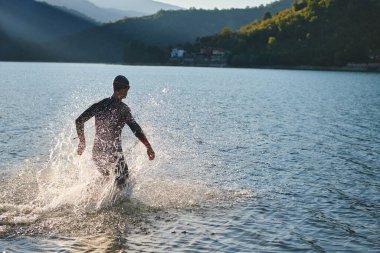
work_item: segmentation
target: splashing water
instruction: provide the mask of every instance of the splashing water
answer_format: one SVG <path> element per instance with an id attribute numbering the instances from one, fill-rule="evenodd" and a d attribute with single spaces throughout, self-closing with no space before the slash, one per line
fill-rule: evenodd
<path id="1" fill-rule="evenodd" d="M 84 157 L 80 157 L 75 154 L 76 148 L 71 140 L 73 139 L 73 129 L 72 127 L 60 134 L 59 140 L 51 153 L 49 161 L 45 169 L 39 171 L 37 175 L 37 179 L 39 190 L 39 194 L 36 201 L 41 204 L 46 208 L 54 209 L 64 205 L 72 205 L 76 210 L 83 211 L 99 210 L 113 205 L 118 202 L 122 196 L 126 197 L 130 195 L 133 183 L 132 179 L 126 188 L 121 191 L 118 190 L 113 181 L 114 175 L 112 175 L 108 178 L 104 178 L 95 168 L 88 153 Z"/>
<path id="2" fill-rule="evenodd" d="M 130 144 L 126 149 L 131 151 L 131 160 L 129 164 L 130 176 L 126 187 L 122 190 L 118 190 L 114 183 L 113 175 L 105 179 L 96 169 L 91 157 L 91 152 L 87 150 L 81 157 L 76 154 L 75 130 L 73 126 L 68 126 L 57 136 L 55 145 L 51 150 L 49 158 L 45 164 L 35 163 L 27 160 L 16 173 L 5 176 L 2 183 L 3 189 L 0 199 L 0 234 L 12 231 L 23 234 L 48 233 L 75 233 L 75 235 L 82 233 L 105 231 L 110 232 L 113 227 L 128 223 L 135 224 L 143 215 L 144 211 L 172 208 L 185 208 L 201 206 L 211 202 L 216 203 L 236 196 L 237 192 L 228 192 L 201 182 L 194 182 L 154 175 L 150 173 L 160 166 L 160 162 L 155 163 L 151 169 L 144 168 L 145 159 L 144 148 L 136 142 Z M 93 129 L 89 128 L 86 135 L 93 136 Z M 237 194 L 249 195 L 249 192 L 241 192 Z M 90 137 L 88 143 L 92 143 Z"/>
<path id="3" fill-rule="evenodd" d="M 59 135 L 57 143 L 51 152 L 49 160 L 46 164 L 36 168 L 30 161 L 26 161 L 23 165 L 17 172 L 10 175 L 5 175 L 2 183 L 3 189 L 0 200 L 0 221 L 1 231 L 5 232 L 7 226 L 15 225 L 32 224 L 40 221 L 50 215 L 54 216 L 60 213 L 63 220 L 68 215 L 80 216 L 88 215 L 113 206 L 128 198 L 131 195 L 134 182 L 132 177 L 129 181 L 127 185 L 123 190 L 119 190 L 115 185 L 112 179 L 113 175 L 108 178 L 103 178 L 99 172 L 94 167 L 89 154 L 85 154 L 84 157 L 80 157 L 75 154 L 75 147 L 72 141 L 73 137 L 73 127 L 68 127 Z"/>
<path id="4" fill-rule="evenodd" d="M 220 205 L 227 204 L 252 195 L 249 191 L 224 188 L 215 185 L 204 178 L 208 165 L 217 163 L 207 157 L 203 157 L 198 146 L 203 144 L 201 137 L 194 137 L 197 126 L 186 112 L 175 108 L 178 91 L 165 84 L 155 91 L 153 95 L 147 93 L 142 99 L 147 102 L 143 105 L 133 106 L 133 97 L 129 101 L 137 112 L 137 122 L 141 120 L 143 128 L 154 148 L 157 155 L 155 161 L 147 161 L 145 147 L 130 133 L 129 129 L 124 129 L 122 139 L 134 139 L 134 141 L 126 141 L 123 148 L 129 169 L 129 178 L 127 186 L 121 191 L 115 187 L 113 177 L 105 178 L 98 172 L 91 156 L 91 150 L 94 134 L 93 119 L 86 123 L 86 151 L 80 156 L 76 155 L 77 143 L 74 121 L 78 113 L 86 108 L 99 93 L 104 94 L 104 91 L 95 90 L 91 87 L 75 92 L 63 103 L 55 117 L 49 119 L 50 126 L 42 133 L 42 137 L 34 140 L 37 144 L 43 146 L 34 149 L 41 150 L 46 146 L 47 138 L 51 137 L 51 148 L 48 155 L 41 155 L 36 159 L 30 158 L 18 164 L 0 179 L 2 188 L 0 195 L 0 234 L 37 234 L 84 235 L 104 233 L 113 233 L 115 229 L 144 222 L 144 216 L 150 213 L 175 208 L 196 208 L 209 205 Z M 179 116 L 168 112 L 180 112 L 190 123 L 192 130 L 190 136 L 187 128 L 168 126 L 164 119 L 170 122 L 176 122 Z M 56 129 L 62 129 L 56 135 Z"/>

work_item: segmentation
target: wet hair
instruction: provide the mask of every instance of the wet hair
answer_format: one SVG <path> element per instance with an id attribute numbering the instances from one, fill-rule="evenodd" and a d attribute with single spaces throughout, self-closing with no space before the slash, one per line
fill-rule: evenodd
<path id="1" fill-rule="evenodd" d="M 127 78 L 126 77 L 122 75 L 117 75 L 119 76 L 116 76 L 113 82 L 113 87 L 114 91 L 118 91 L 126 88 L 130 88 L 129 82 Z"/>

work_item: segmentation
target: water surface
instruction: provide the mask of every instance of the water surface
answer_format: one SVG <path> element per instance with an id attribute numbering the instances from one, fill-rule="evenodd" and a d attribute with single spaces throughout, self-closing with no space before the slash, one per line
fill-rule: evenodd
<path id="1" fill-rule="evenodd" d="M 102 251 L 175 252 L 336 252 L 380 252 L 380 75 L 375 73 L 203 68 L 153 67 L 90 64 L 0 63 L 0 171 L 1 175 L 0 212 L 0 250 L 8 252 L 64 251 L 75 252 L 97 250 Z M 91 142 L 93 138 L 93 120 L 86 123 L 87 150 L 82 158 L 74 154 L 77 143 L 73 120 L 91 104 L 111 95 L 113 78 L 119 74 L 127 75 L 132 86 L 126 101 L 154 147 L 157 157 L 155 161 L 148 161 L 144 148 L 126 127 L 123 132 L 123 147 L 131 173 L 131 184 L 127 191 L 119 194 L 114 205 L 109 184 L 98 185 L 98 175 L 91 160 Z"/>

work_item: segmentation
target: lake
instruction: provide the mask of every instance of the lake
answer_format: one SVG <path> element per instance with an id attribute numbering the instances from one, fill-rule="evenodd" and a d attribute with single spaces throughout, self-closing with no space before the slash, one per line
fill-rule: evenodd
<path id="1" fill-rule="evenodd" d="M 159 67 L 87 64 L 42 63 L 0 63 L 0 186 L 0 251 L 9 252 L 250 252 L 380 252 L 380 77 L 378 73 L 179 67 Z M 128 96 L 124 101 L 130 108 L 137 122 L 142 126 L 156 153 L 156 160 L 149 161 L 144 147 L 126 126 L 123 131 L 123 148 L 130 171 L 130 184 L 124 192 L 114 193 L 109 182 L 99 183 L 101 179 L 91 159 L 91 148 L 94 134 L 93 119 L 85 124 L 87 147 L 83 156 L 76 155 L 77 140 L 74 121 L 90 105 L 112 95 L 112 79 L 119 74 L 127 76 L 131 84 Z"/>

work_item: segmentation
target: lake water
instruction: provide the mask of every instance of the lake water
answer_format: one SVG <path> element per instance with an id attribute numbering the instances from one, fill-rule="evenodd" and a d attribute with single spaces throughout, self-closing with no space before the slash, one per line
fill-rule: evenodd
<path id="1" fill-rule="evenodd" d="M 90 64 L 0 63 L 0 252 L 258 252 L 380 252 L 380 74 L 373 73 L 207 68 L 154 67 Z M 112 79 L 119 74 L 127 75 L 132 86 L 126 101 L 136 119 L 142 127 L 156 152 L 156 160 L 149 161 L 143 146 L 126 127 L 123 132 L 123 146 L 131 176 L 130 186 L 123 192 L 114 193 L 108 181 L 100 185 L 98 174 L 91 159 L 91 145 L 93 138 L 93 119 L 86 123 L 87 149 L 82 157 L 77 157 L 74 121 L 88 106 L 112 94 Z"/>

